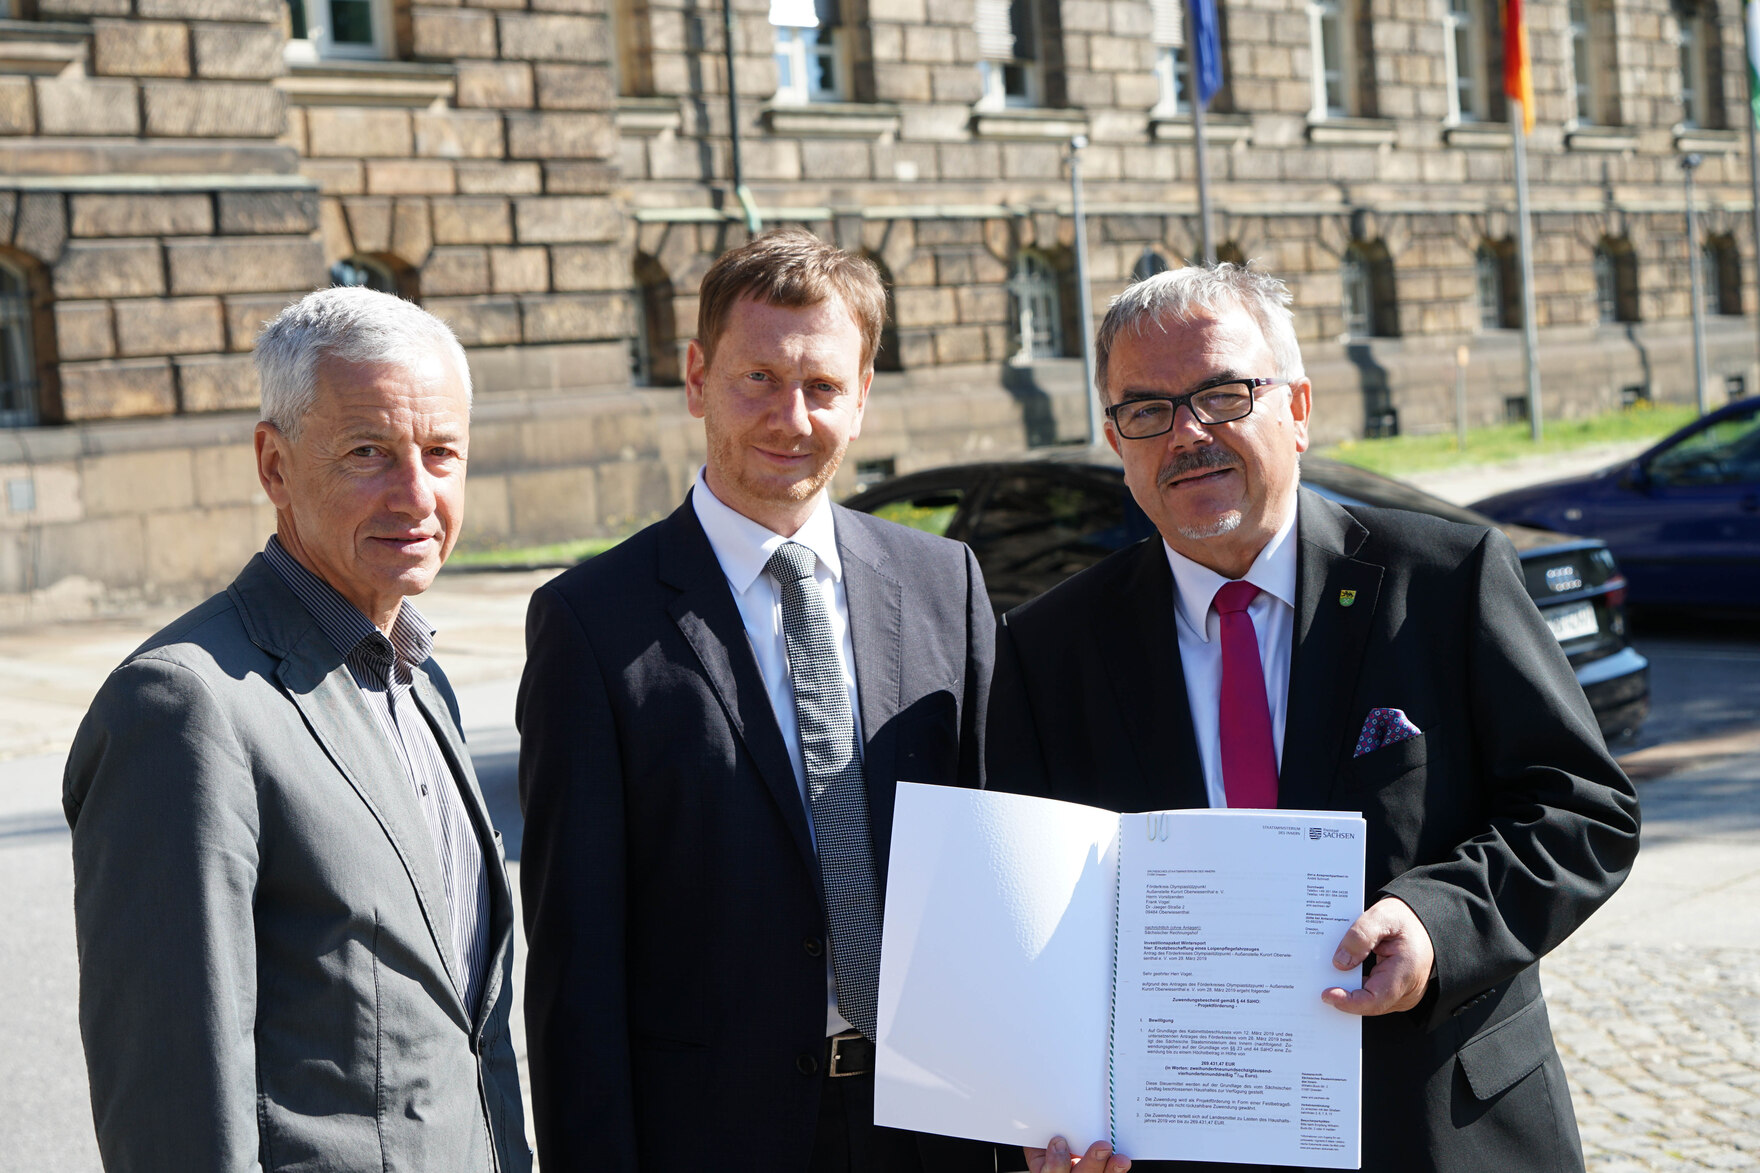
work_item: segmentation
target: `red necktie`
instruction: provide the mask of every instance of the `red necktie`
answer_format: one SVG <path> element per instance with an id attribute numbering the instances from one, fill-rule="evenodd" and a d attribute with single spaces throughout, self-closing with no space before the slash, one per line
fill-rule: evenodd
<path id="1" fill-rule="evenodd" d="M 1220 616 L 1222 675 L 1219 712 L 1220 755 L 1228 808 L 1275 808 L 1277 804 L 1277 764 L 1267 692 L 1255 627 L 1247 609 L 1261 591 L 1248 581 L 1227 582 L 1216 594 L 1214 604 Z"/>

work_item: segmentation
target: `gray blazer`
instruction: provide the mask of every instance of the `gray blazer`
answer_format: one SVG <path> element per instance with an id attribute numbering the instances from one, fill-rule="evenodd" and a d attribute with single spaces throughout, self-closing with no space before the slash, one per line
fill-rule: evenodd
<path id="1" fill-rule="evenodd" d="M 160 632 L 107 678 L 79 731 L 65 770 L 64 807 L 72 832 L 82 1031 L 99 1145 L 107 1171 L 369 1170 L 420 1173 L 527 1173 L 531 1166 L 509 1026 L 513 917 L 500 836 L 492 830 L 461 735 L 454 693 L 432 660 L 416 673 L 412 692 L 458 772 L 490 866 L 492 954 L 479 1012 L 473 1021 L 464 1006 L 436 851 L 409 782 L 335 647 L 273 570 L 257 556 L 228 588 Z"/>

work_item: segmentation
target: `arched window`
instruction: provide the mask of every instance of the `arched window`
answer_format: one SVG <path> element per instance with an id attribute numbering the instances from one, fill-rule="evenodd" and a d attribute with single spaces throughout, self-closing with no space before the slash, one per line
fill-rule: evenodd
<path id="1" fill-rule="evenodd" d="M 631 361 L 632 382 L 637 386 L 676 386 L 682 382 L 681 350 L 676 321 L 675 287 L 669 275 L 655 257 L 637 252 L 633 268 L 634 287 L 633 292 L 635 336 L 632 340 Z"/>
<path id="2" fill-rule="evenodd" d="M 417 299 L 418 285 L 414 270 L 391 257 L 379 254 L 358 254 L 334 263 L 329 271 L 332 284 L 339 286 L 364 287 L 406 298 L 413 301 Z"/>
<path id="3" fill-rule="evenodd" d="M 1638 281 L 1636 255 L 1629 242 L 1622 237 L 1604 237 L 1597 247 L 1594 258 L 1594 270 L 1599 321 L 1606 323 L 1626 323 L 1638 321 Z"/>
<path id="4" fill-rule="evenodd" d="M 1347 333 L 1357 337 L 1390 337 L 1398 335 L 1398 319 L 1393 269 L 1390 255 L 1382 241 L 1354 241 L 1347 249 L 1341 264 L 1341 276 Z"/>
<path id="5" fill-rule="evenodd" d="M 1520 283 L 1517 248 L 1511 240 L 1482 241 L 1475 253 L 1476 284 L 1481 329 L 1512 329 L 1521 327 Z"/>
<path id="6" fill-rule="evenodd" d="M 1704 291 L 1708 310 L 1713 313 L 1726 316 L 1740 316 L 1742 312 L 1740 257 L 1735 241 L 1729 234 L 1713 234 L 1706 239 L 1701 255 Z"/>
<path id="7" fill-rule="evenodd" d="M 873 265 L 880 277 L 885 290 L 885 318 L 875 359 L 875 370 L 880 371 L 899 371 L 904 369 L 897 331 L 893 276 L 880 256 L 864 250 L 860 255 Z"/>
<path id="8" fill-rule="evenodd" d="M 0 427 L 32 426 L 38 421 L 36 358 L 34 342 L 35 320 L 32 291 L 26 273 L 0 258 Z"/>
<path id="9" fill-rule="evenodd" d="M 1145 246 L 1132 268 L 1131 277 L 1132 282 L 1140 281 L 1168 270 L 1170 266 L 1165 258 L 1151 246 Z"/>
<path id="10" fill-rule="evenodd" d="M 1013 274 L 1008 281 L 1015 362 L 1023 362 L 1061 356 L 1063 352 L 1062 300 L 1060 295 L 1058 274 L 1044 255 L 1030 250 L 1022 250 L 1016 254 Z"/>

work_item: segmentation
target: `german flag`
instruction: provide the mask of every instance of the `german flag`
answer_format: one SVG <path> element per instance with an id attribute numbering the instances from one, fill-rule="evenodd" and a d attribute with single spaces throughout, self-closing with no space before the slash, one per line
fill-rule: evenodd
<path id="1" fill-rule="evenodd" d="M 1534 102 L 1528 37 L 1522 0 L 1505 0 L 1504 19 L 1504 91 L 1508 98 L 1521 103 L 1524 133 L 1531 134 L 1534 126 Z"/>

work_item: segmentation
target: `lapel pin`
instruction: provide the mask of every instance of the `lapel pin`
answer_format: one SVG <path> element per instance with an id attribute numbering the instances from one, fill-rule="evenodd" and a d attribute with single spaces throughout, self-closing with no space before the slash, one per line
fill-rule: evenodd
<path id="1" fill-rule="evenodd" d="M 1346 589 L 1340 591 L 1338 599 L 1340 606 L 1349 608 L 1354 604 L 1357 594 L 1355 590 Z"/>

